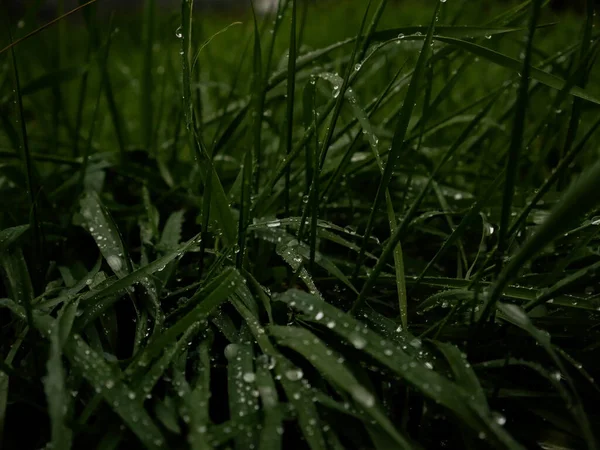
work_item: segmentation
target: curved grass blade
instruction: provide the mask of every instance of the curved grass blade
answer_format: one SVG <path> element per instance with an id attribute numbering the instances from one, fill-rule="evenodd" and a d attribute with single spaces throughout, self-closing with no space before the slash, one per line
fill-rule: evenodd
<path id="1" fill-rule="evenodd" d="M 520 71 L 523 67 L 523 62 L 477 44 L 458 39 L 445 37 L 438 37 L 438 40 L 455 46 L 475 55 L 485 59 L 499 66 L 516 71 Z M 564 88 L 566 81 L 543 70 L 530 66 L 530 77 L 549 87 L 559 91 Z M 595 96 L 586 90 L 575 86 L 570 91 L 571 95 L 595 104 L 600 106 L 600 99 Z"/>
<path id="2" fill-rule="evenodd" d="M 562 232 L 567 229 L 571 222 L 598 204 L 599 199 L 591 194 L 600 189 L 600 160 L 581 175 L 570 187 L 559 202 L 552 210 L 550 214 L 543 223 L 510 260 L 504 268 L 493 285 L 486 299 L 479 321 L 480 325 L 486 321 L 510 280 L 515 276 L 524 263 L 552 241 Z"/>
<path id="3" fill-rule="evenodd" d="M 94 388 L 96 392 L 101 394 L 108 404 L 121 418 L 148 449 L 161 449 L 165 442 L 161 433 L 136 396 L 135 392 L 125 385 L 120 379 L 120 373 L 108 364 L 104 358 L 93 349 L 77 334 L 65 344 L 64 351 L 70 361 L 75 366 Z"/>
<path id="4" fill-rule="evenodd" d="M 122 295 L 133 287 L 137 283 L 149 283 L 148 277 L 155 272 L 162 270 L 171 262 L 180 257 L 192 247 L 198 241 L 196 236 L 178 249 L 140 268 L 96 291 L 92 291 L 82 297 L 82 302 L 87 306 L 76 322 L 76 329 L 80 330 L 86 326 L 116 301 Z"/>
<path id="5" fill-rule="evenodd" d="M 282 225 L 287 221 L 283 220 L 266 223 L 266 228 L 262 228 L 255 227 L 255 231 L 260 238 L 276 243 L 276 251 L 290 266 L 294 271 L 301 270 L 300 275 L 310 289 L 316 289 L 312 278 L 306 269 L 300 269 L 302 264 L 310 259 L 311 253 L 311 249 L 305 244 L 299 241 L 293 236 L 287 233 Z M 319 252 L 315 252 L 315 262 L 320 266 L 347 286 L 353 291 L 357 292 L 354 286 L 339 268 L 329 259 Z"/>
<path id="6" fill-rule="evenodd" d="M 354 273 L 356 279 L 360 266 L 363 264 L 367 241 L 371 235 L 373 230 L 375 217 L 392 177 L 393 172 L 401 152 L 405 147 L 405 139 L 412 114 L 417 97 L 419 84 L 425 69 L 426 63 L 431 52 L 431 46 L 436 22 L 441 2 L 437 2 L 433 16 L 410 82 L 400 113 L 398 122 L 395 129 L 390 152 L 386 162 L 383 175 L 380 181 L 367 223 L 361 248 Z M 363 303 L 364 294 L 359 294 L 358 298 L 353 307 L 353 311 Z"/>
<path id="7" fill-rule="evenodd" d="M 0 50 L 0 54 L 1 54 L 19 44 L 19 43 L 24 41 L 39 33 L 45 29 L 50 27 L 72 14 L 96 2 L 98 0 L 91 0 L 81 5 L 80 5 L 64 14 L 63 14 L 40 27 L 24 36 L 18 39 Z"/>
<path id="8" fill-rule="evenodd" d="M 47 374 L 43 381 L 48 404 L 51 424 L 51 444 L 53 448 L 68 450 L 72 444 L 72 431 L 67 424 L 69 412 L 72 400 L 66 388 L 66 376 L 62 361 L 62 349 L 67 342 L 77 310 L 78 300 L 64 305 L 58 317 L 53 323 L 49 338 L 50 342 L 50 354 L 47 363 Z"/>
<path id="9" fill-rule="evenodd" d="M 204 193 L 202 218 L 203 228 L 203 233 L 207 232 L 208 224 L 212 223 L 217 230 L 222 230 L 222 237 L 226 245 L 234 245 L 237 237 L 236 224 L 229 207 L 229 203 L 222 184 L 213 164 L 213 160 L 206 147 L 203 140 L 202 130 L 198 130 L 192 95 L 191 69 L 193 56 L 192 47 L 192 22 L 193 0 L 182 2 L 181 16 L 183 21 L 181 30 L 182 42 L 181 50 L 184 112 L 190 147 L 194 152 L 199 169 L 204 179 Z M 205 244 L 201 244 L 203 250 Z M 200 163 L 205 161 L 206 165 Z"/>
<path id="10" fill-rule="evenodd" d="M 470 393 L 474 402 L 478 403 L 483 410 L 489 409 L 485 394 L 477 377 L 473 369 L 466 358 L 466 355 L 461 352 L 458 348 L 453 345 L 446 343 L 434 341 L 434 344 L 443 355 L 447 361 L 453 374 L 454 378 L 458 384 L 462 386 L 466 391 Z"/>
<path id="11" fill-rule="evenodd" d="M 270 372 L 270 364 L 269 357 L 263 354 L 256 359 L 256 386 L 259 393 L 264 414 L 263 426 L 260 437 L 259 450 L 276 450 L 281 449 L 283 429 L 283 421 L 282 406 L 279 402 L 276 385 Z"/>
<path id="12" fill-rule="evenodd" d="M 529 88 L 532 57 L 533 43 L 536 25 L 541 11 L 541 0 L 534 0 L 532 4 L 532 11 L 530 19 L 529 31 L 526 42 L 525 55 L 522 66 L 522 72 L 518 92 L 510 146 L 506 163 L 506 178 L 504 184 L 504 188 L 497 248 L 497 267 L 501 270 L 502 259 L 507 249 L 507 245 L 506 238 L 508 234 L 517 174 L 519 158 L 525 129 L 525 124 L 526 114 L 529 102 Z"/>
<path id="13" fill-rule="evenodd" d="M 0 253 L 2 253 L 9 248 L 12 244 L 18 240 L 23 233 L 29 229 L 29 225 L 22 225 L 18 226 L 5 229 L 0 232 Z"/>
<path id="14" fill-rule="evenodd" d="M 196 374 L 196 385 L 192 390 L 189 396 L 188 405 L 188 409 L 190 412 L 190 430 L 188 436 L 188 441 L 192 449 L 202 449 L 207 448 L 206 430 L 210 421 L 209 412 L 210 386 L 210 349 L 211 339 L 207 338 L 201 342 L 198 349 L 200 362 L 200 366 Z"/>
<path id="15" fill-rule="evenodd" d="M 22 249 L 19 247 L 11 249 L 0 254 L 0 268 L 2 268 L 2 274 L 5 281 L 4 286 L 10 296 L 15 303 L 20 305 L 24 308 L 27 322 L 31 330 L 34 325 L 32 302 L 34 297 L 34 289 L 28 267 Z"/>
<path id="16" fill-rule="evenodd" d="M 168 345 L 176 341 L 177 337 L 191 327 L 194 323 L 204 320 L 221 304 L 226 301 L 229 297 L 244 281 L 240 274 L 233 269 L 227 268 L 216 278 L 211 283 L 212 291 L 204 293 L 205 297 L 187 314 L 172 325 L 154 337 L 136 359 L 140 365 L 144 365 L 153 357 L 158 354 Z"/>
<path id="17" fill-rule="evenodd" d="M 0 442 L 4 442 L 4 433 L 6 417 L 6 413 L 8 402 L 10 376 L 13 376 L 14 369 L 6 370 L 7 368 L 11 366 L 18 351 L 28 330 L 26 327 L 21 334 L 17 334 L 15 342 L 11 346 L 7 356 L 4 360 L 0 360 Z"/>
<path id="18" fill-rule="evenodd" d="M 410 222 L 414 217 L 434 178 L 445 164 L 455 153 L 460 147 L 472 131 L 489 112 L 500 93 L 482 109 L 474 120 L 466 127 L 437 164 L 435 168 L 417 197 L 412 203 L 408 211 L 405 215 L 400 224 L 396 227 L 384 249 L 376 265 L 364 285 L 359 295 L 353 305 L 351 311 L 355 311 L 362 306 L 373 287 L 383 268 L 395 250 Z M 390 153 L 386 167 L 387 169 L 390 160 L 394 156 Z M 392 176 L 390 174 L 387 180 L 388 184 Z M 373 212 L 370 217 L 374 217 Z"/>
<path id="19" fill-rule="evenodd" d="M 241 302 L 234 299 L 232 303 L 248 325 L 250 331 L 266 357 L 267 366 L 275 370 L 277 379 L 283 388 L 289 404 L 296 413 L 299 426 L 311 450 L 323 450 L 327 448 L 320 424 L 321 420 L 313 400 L 313 393 L 308 382 L 303 378 L 303 371 L 278 352 L 270 341 L 265 329 L 261 326 L 256 318 Z M 287 412 L 281 403 L 284 416 Z"/>
<path id="20" fill-rule="evenodd" d="M 300 291 L 290 290 L 276 298 L 303 313 L 302 318 L 313 323 L 323 325 L 345 339 L 356 348 L 368 354 L 381 364 L 400 376 L 424 395 L 446 408 L 462 420 L 462 422 L 476 432 L 484 432 L 488 439 L 510 448 L 522 448 L 505 430 L 490 418 L 489 411 L 481 409 L 479 404 L 472 401 L 469 394 L 461 387 L 430 369 L 404 350 L 372 331 L 348 314 L 342 312 L 313 295 Z M 413 345 L 422 346 L 421 341 L 417 340 Z"/>
<path id="21" fill-rule="evenodd" d="M 251 345 L 239 342 L 229 344 L 225 350 L 225 354 L 227 361 L 229 412 L 232 420 L 243 417 L 249 416 L 258 406 L 258 400 L 252 394 L 255 389 L 255 381 L 256 377 L 254 369 L 253 359 L 253 350 Z M 236 447 L 243 448 L 253 448 L 256 444 L 257 438 L 255 430 L 254 432 L 244 433 L 236 437 Z M 258 423 L 250 424 L 251 429 L 257 430 Z"/>
<path id="22" fill-rule="evenodd" d="M 109 212 L 104 206 L 96 193 L 92 191 L 85 192 L 80 200 L 81 212 L 86 221 L 87 229 L 94 239 L 100 251 L 113 271 L 119 278 L 123 278 L 132 271 L 132 263 L 127 251 L 123 243 L 119 232 Z"/>
<path id="23" fill-rule="evenodd" d="M 376 405 L 376 400 L 373 394 L 358 382 L 352 373 L 339 361 L 339 357 L 326 347 L 324 343 L 307 330 L 296 327 L 270 326 L 269 331 L 281 345 L 291 348 L 305 357 L 320 373 L 324 375 L 340 389 L 348 392 L 357 404 L 362 408 L 393 437 L 398 448 L 414 448 L 409 440 L 397 431 Z"/>
<path id="24" fill-rule="evenodd" d="M 554 363 L 560 371 L 561 377 L 565 378 L 570 389 L 574 400 L 569 406 L 574 418 L 587 442 L 590 448 L 597 448 L 596 441 L 589 419 L 584 409 L 574 384 L 550 341 L 550 335 L 543 332 L 534 326 L 525 312 L 518 305 L 503 303 L 498 303 L 497 308 L 502 314 L 502 318 L 517 327 L 520 328 L 533 337 L 538 344 L 546 351 Z"/>

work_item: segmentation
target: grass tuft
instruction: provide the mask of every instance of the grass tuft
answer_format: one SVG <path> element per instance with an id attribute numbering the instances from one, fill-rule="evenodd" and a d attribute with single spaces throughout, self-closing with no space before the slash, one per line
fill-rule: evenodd
<path id="1" fill-rule="evenodd" d="M 317 2 L 284 0 L 266 14 L 252 1 L 247 9 L 224 13 L 201 8 L 198 1 L 182 0 L 175 11 L 154 0 L 146 0 L 140 11 L 105 11 L 103 2 L 79 2 L 79 7 L 64 14 L 65 1 L 58 1 L 56 17 L 40 27 L 35 5 L 8 27 L 8 40 L 0 49 L 0 147 L 0 448 L 250 448 L 371 449 L 412 448 L 597 448 L 600 295 L 599 106 L 597 18 L 590 0 L 580 12 L 554 12 L 546 0 L 529 0 L 518 3 L 430 0 Z M 18 432 L 24 422 L 36 433 Z"/>

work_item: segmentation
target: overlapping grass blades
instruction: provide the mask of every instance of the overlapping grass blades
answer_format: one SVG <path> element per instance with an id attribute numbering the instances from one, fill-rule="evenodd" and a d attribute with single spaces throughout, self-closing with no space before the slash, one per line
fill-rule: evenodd
<path id="1" fill-rule="evenodd" d="M 63 21 L 57 33 L 29 33 L 30 17 L 16 28 L 14 43 L 5 48 L 18 56 L 19 67 L 0 64 L 0 351 L 0 437 L 7 448 L 261 448 L 476 448 L 597 448 L 593 427 L 598 389 L 599 233 L 597 135 L 598 82 L 596 63 L 599 47 L 590 0 L 583 16 L 553 15 L 544 1 L 529 0 L 508 8 L 463 1 L 430 3 L 351 0 L 327 5 L 285 0 L 263 16 L 258 10 L 227 18 L 195 8 L 198 2 L 183 0 L 177 13 L 164 15 L 154 0 L 146 0 L 142 16 L 125 21 L 119 13 L 104 22 L 102 12 L 84 9 L 85 29 Z M 14 429 L 28 422 L 39 432 L 18 435 Z M 64 54 L 65 36 L 74 37 L 68 64 Z M 45 240 L 47 253 L 36 259 L 37 238 Z M 44 57 L 59 54 L 55 68 Z"/>

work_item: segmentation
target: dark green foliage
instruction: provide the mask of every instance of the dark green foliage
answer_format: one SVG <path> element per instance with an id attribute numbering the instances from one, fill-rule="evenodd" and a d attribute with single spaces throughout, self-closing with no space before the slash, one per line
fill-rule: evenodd
<path id="1" fill-rule="evenodd" d="M 82 8 L 82 21 L 59 21 L 36 32 L 34 9 L 23 23 L 10 23 L 0 60 L 0 448 L 93 448 L 380 449 L 401 448 L 597 448 L 600 296 L 600 205 L 598 36 L 592 2 L 578 15 L 555 16 L 543 0 L 530 0 L 500 7 L 493 2 L 352 0 L 311 5 L 297 0 L 283 0 L 273 13 L 261 16 L 258 9 L 234 18 L 194 11 L 194 1 L 184 0 L 173 14 L 158 9 L 160 2 L 146 0 L 140 15 L 104 17 L 92 4 Z"/>

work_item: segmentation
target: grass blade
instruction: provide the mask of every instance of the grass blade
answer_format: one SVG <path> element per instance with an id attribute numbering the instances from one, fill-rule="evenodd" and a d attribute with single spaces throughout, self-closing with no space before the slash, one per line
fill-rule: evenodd
<path id="1" fill-rule="evenodd" d="M 508 157 L 506 163 L 506 178 L 504 184 L 504 188 L 498 242 L 498 267 L 501 268 L 501 262 L 507 249 L 507 245 L 506 238 L 508 234 L 509 221 L 511 216 L 519 158 L 524 133 L 526 114 L 529 101 L 529 88 L 532 56 L 533 42 L 535 31 L 541 8 L 541 0 L 534 0 L 532 4 L 532 12 L 528 35 L 526 43 L 525 54 L 518 94 L 510 146 L 508 152 Z"/>
<path id="2" fill-rule="evenodd" d="M 570 187 L 545 221 L 510 260 L 503 269 L 486 298 L 479 320 L 480 325 L 487 320 L 494 306 L 500 298 L 509 281 L 517 274 L 522 265 L 565 230 L 573 220 L 597 205 L 598 199 L 590 194 L 600 188 L 600 162 L 598 162 L 580 176 Z"/>

